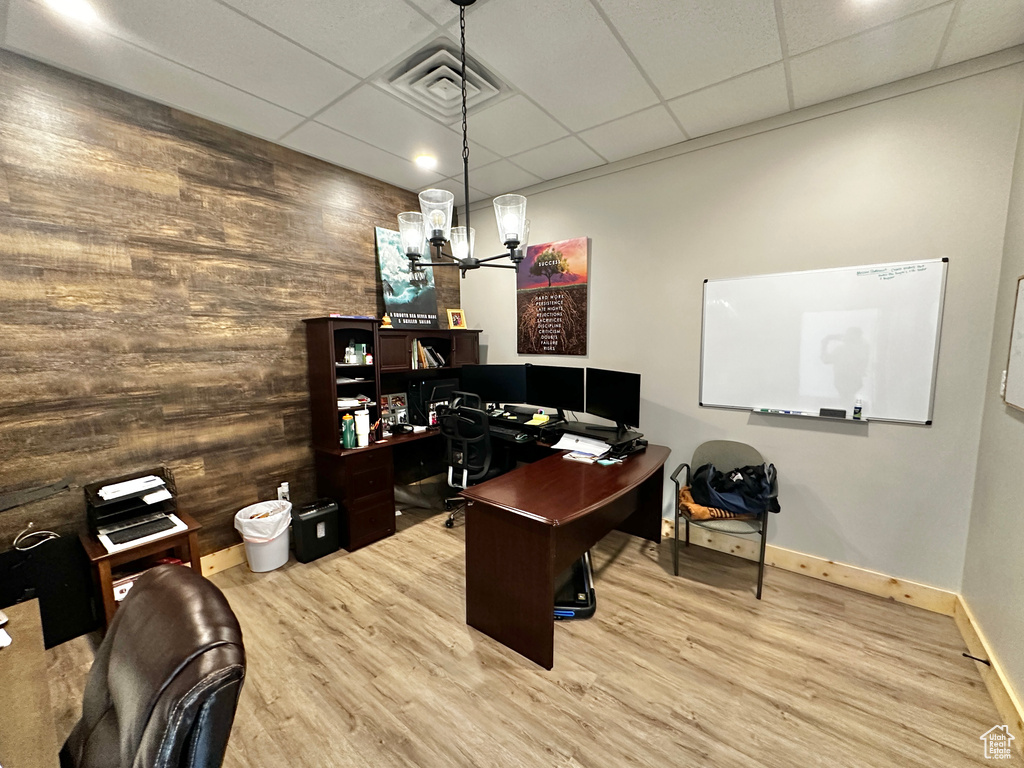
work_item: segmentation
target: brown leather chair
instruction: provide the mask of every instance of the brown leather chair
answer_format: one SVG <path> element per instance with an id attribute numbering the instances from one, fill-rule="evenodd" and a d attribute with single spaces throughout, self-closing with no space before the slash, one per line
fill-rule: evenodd
<path id="1" fill-rule="evenodd" d="M 139 578 L 115 615 L 93 663 L 85 689 L 82 718 L 73 729 L 60 754 L 63 768 L 209 768 L 221 766 L 245 672 L 245 658 L 240 627 L 222 592 L 209 581 L 185 566 L 164 565 L 152 569 Z"/>

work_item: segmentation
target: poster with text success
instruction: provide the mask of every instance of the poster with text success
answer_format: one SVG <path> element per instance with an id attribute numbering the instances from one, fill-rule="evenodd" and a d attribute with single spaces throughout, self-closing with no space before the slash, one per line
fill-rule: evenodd
<path id="1" fill-rule="evenodd" d="M 587 355 L 587 293 L 589 238 L 581 237 L 573 239 L 529 246 L 525 258 L 518 271 L 517 284 L 518 354 Z"/>

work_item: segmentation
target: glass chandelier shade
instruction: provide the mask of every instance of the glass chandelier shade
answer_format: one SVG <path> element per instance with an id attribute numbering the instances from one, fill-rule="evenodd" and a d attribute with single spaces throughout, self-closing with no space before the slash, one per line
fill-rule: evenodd
<path id="1" fill-rule="evenodd" d="M 456 226 L 451 229 L 451 247 L 453 257 L 459 260 L 473 257 L 475 241 L 475 228 L 469 228 L 461 226 Z"/>
<path id="2" fill-rule="evenodd" d="M 427 243 L 424 215 L 419 212 L 403 212 L 398 215 L 400 235 L 405 256 L 418 256 L 426 253 Z"/>
<path id="3" fill-rule="evenodd" d="M 433 242 L 442 242 L 450 239 L 454 199 L 454 195 L 449 191 L 438 189 L 427 189 L 419 194 L 420 208 L 425 221 L 427 238 Z"/>
<path id="4" fill-rule="evenodd" d="M 505 194 L 494 199 L 493 203 L 499 234 L 499 238 L 509 249 L 516 249 L 524 240 L 524 229 L 526 213 L 526 199 L 523 195 L 511 194 Z"/>

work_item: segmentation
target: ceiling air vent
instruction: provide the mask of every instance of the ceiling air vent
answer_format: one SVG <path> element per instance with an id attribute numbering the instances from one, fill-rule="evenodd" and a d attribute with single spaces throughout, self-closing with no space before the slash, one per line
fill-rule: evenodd
<path id="1" fill-rule="evenodd" d="M 381 84 L 394 94 L 445 122 L 456 121 L 461 114 L 461 67 L 458 50 L 444 43 L 433 43 L 428 48 L 417 53 L 385 78 Z M 469 112 L 503 93 L 500 81 L 485 71 L 474 62 L 467 58 L 467 105 Z"/>

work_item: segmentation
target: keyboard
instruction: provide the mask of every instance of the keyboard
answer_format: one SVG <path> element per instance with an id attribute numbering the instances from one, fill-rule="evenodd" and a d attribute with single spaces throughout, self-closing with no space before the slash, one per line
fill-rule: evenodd
<path id="1" fill-rule="evenodd" d="M 500 439 L 517 442 L 525 442 L 532 439 L 529 434 L 520 430 L 491 425 L 489 428 L 491 435 Z"/>
<path id="2" fill-rule="evenodd" d="M 162 517 L 157 519 L 126 527 L 106 534 L 110 541 L 114 544 L 123 544 L 157 533 L 175 528 L 175 523 L 167 517 Z"/>

